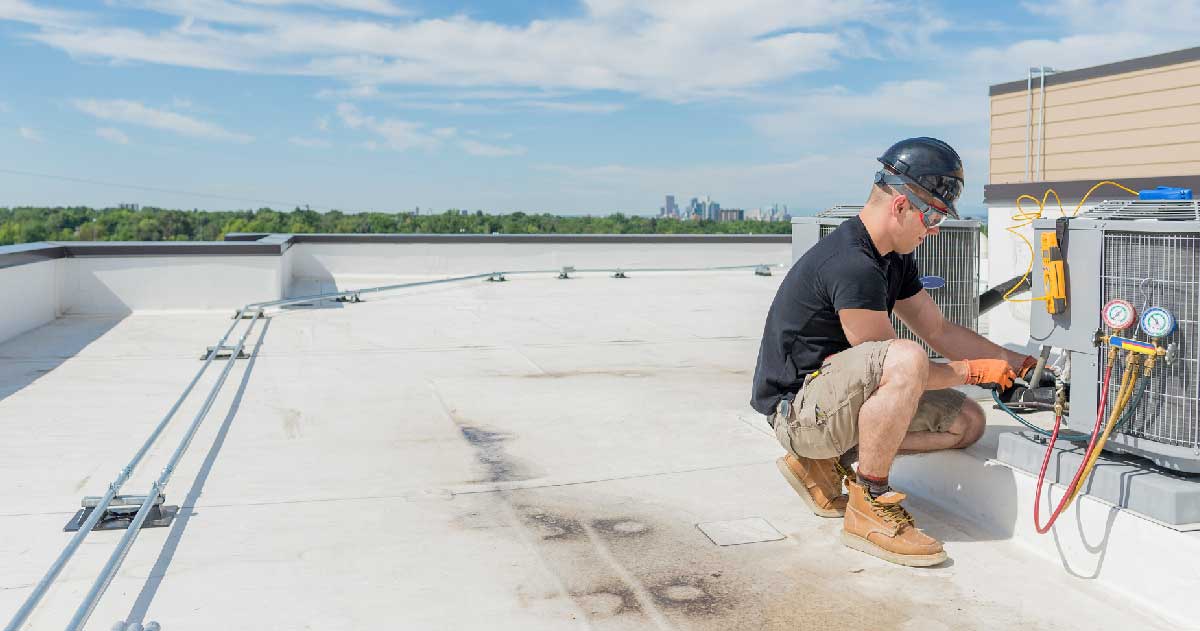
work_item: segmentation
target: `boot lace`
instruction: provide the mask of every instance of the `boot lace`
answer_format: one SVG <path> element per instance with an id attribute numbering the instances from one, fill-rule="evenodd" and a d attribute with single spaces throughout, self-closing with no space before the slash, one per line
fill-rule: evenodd
<path id="1" fill-rule="evenodd" d="M 839 461 L 835 460 L 834 465 L 835 470 L 839 477 L 842 478 L 852 477 L 850 471 L 842 465 Z"/>
<path id="2" fill-rule="evenodd" d="M 899 504 L 887 504 L 879 502 L 875 499 L 871 499 L 870 503 L 875 510 L 884 517 L 884 519 L 899 526 L 914 524 L 914 518 Z"/>

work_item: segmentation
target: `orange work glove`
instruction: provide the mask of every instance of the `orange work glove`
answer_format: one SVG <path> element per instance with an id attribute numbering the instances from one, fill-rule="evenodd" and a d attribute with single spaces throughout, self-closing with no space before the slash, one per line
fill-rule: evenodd
<path id="1" fill-rule="evenodd" d="M 967 384 L 978 385 L 987 388 L 997 388 L 1001 390 L 1005 390 L 1011 387 L 1016 375 L 1006 361 L 998 359 L 976 359 L 966 361 L 968 372 Z"/>

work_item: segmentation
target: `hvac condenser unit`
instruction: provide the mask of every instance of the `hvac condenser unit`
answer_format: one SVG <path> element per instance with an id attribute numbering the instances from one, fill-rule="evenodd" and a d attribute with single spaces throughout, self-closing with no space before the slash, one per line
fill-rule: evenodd
<path id="1" fill-rule="evenodd" d="M 973 331 L 978 331 L 978 285 L 981 223 L 973 220 L 948 220 L 939 225 L 939 234 L 927 238 L 915 253 L 920 274 L 926 278 L 940 279 L 944 282 L 927 283 L 927 290 L 946 318 Z M 818 241 L 838 227 L 844 220 L 858 215 L 863 206 L 839 205 L 830 208 L 812 217 L 797 217 L 792 219 L 792 243 L 793 263 Z M 921 342 L 906 326 L 893 316 L 893 323 L 900 338 Z M 937 354 L 922 343 L 933 357 Z"/>
<path id="2" fill-rule="evenodd" d="M 1123 200 L 1103 202 L 1080 217 L 1063 220 L 1045 219 L 1035 221 L 1033 288 L 1035 299 L 1046 295 L 1041 246 L 1043 234 L 1054 234 L 1063 253 L 1066 307 L 1051 315 L 1042 300 L 1033 302 L 1031 314 L 1031 337 L 1035 343 L 1070 351 L 1071 369 L 1069 424 L 1077 431 L 1090 432 L 1095 420 L 1108 349 L 1096 342 L 1109 332 L 1102 328 L 1102 307 L 1116 298 L 1129 302 L 1139 315 L 1156 306 L 1173 315 L 1177 325 L 1175 332 L 1157 342 L 1170 353 L 1157 363 L 1133 417 L 1109 438 L 1106 448 L 1145 457 L 1168 469 L 1200 473 L 1200 381 L 1197 376 L 1200 365 L 1200 344 L 1196 337 L 1200 305 L 1200 204 L 1195 201 L 1155 201 Z M 1152 341 L 1142 330 L 1129 329 L 1120 334 L 1146 342 Z M 1106 419 L 1114 401 L 1110 393 L 1105 412 Z"/>

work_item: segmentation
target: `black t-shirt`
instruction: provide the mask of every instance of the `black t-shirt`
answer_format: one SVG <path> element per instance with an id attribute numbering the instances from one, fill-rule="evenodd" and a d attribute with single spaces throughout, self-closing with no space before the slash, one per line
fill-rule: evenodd
<path id="1" fill-rule="evenodd" d="M 771 415 L 783 396 L 791 398 L 800 388 L 806 375 L 818 369 L 825 358 L 850 347 L 838 315 L 841 309 L 864 309 L 891 312 L 896 301 L 912 297 L 923 290 L 913 254 L 901 255 L 893 252 L 881 257 L 861 220 L 854 217 L 846 220 L 828 235 L 821 239 L 793 265 L 780 286 L 768 313 L 754 377 L 751 404 L 760 414 Z"/>

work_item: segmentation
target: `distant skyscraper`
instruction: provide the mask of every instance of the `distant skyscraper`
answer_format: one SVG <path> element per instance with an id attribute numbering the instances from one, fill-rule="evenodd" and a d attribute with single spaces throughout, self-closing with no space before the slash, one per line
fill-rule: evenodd
<path id="1" fill-rule="evenodd" d="M 666 195 L 665 199 L 664 214 L 668 217 L 678 217 L 679 213 L 675 201 L 674 195 Z"/>
<path id="2" fill-rule="evenodd" d="M 703 214 L 705 218 L 711 221 L 718 221 L 720 218 L 720 204 L 716 202 L 712 201 L 710 197 L 706 195 L 704 203 L 704 210 Z"/>
<path id="3" fill-rule="evenodd" d="M 741 221 L 745 219 L 745 213 L 743 209 L 719 209 L 719 221 L 725 222 L 728 221 Z"/>

